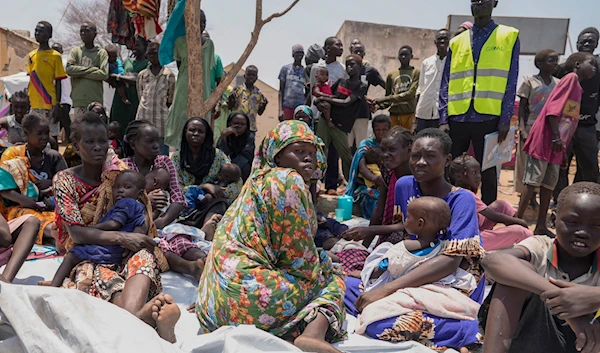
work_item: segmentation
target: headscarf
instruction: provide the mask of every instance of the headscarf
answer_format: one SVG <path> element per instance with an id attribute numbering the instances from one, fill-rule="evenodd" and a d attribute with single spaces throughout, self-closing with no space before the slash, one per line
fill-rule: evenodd
<path id="1" fill-rule="evenodd" d="M 191 117 L 185 124 L 182 132 L 180 158 L 180 168 L 195 176 L 196 183 L 201 183 L 203 179 L 207 176 L 215 158 L 216 150 L 213 145 L 214 141 L 213 132 L 208 122 L 200 117 Z M 191 122 L 200 122 L 204 125 L 206 133 L 205 138 L 198 157 L 194 159 L 186 138 L 186 132 L 188 127 Z"/>
<path id="2" fill-rule="evenodd" d="M 324 145 L 321 139 L 315 135 L 305 122 L 293 120 L 288 120 L 280 123 L 266 135 L 258 150 L 254 159 L 252 172 L 250 178 L 256 178 L 267 173 L 270 170 L 278 167 L 275 161 L 277 154 L 290 144 L 301 142 L 311 143 L 317 147 L 317 160 L 315 172 L 311 178 L 313 180 L 318 180 L 323 177 L 326 167 L 326 159 L 323 151 Z"/>
<path id="3" fill-rule="evenodd" d="M 311 119 L 311 123 L 310 127 L 313 132 L 315 131 L 314 120 L 314 115 L 313 111 L 309 106 L 305 105 L 299 105 L 294 111 L 294 120 L 296 115 L 296 114 L 301 111 L 308 115 Z"/>
<path id="4" fill-rule="evenodd" d="M 161 65 L 165 65 L 174 61 L 174 44 L 176 39 L 180 37 L 185 36 L 186 32 L 184 15 L 186 4 L 186 0 L 179 0 L 173 9 L 170 16 L 163 36 L 159 50 L 159 60 Z"/>
<path id="5" fill-rule="evenodd" d="M 292 55 L 296 54 L 298 52 L 302 52 L 304 55 L 304 49 L 302 45 L 298 44 L 297 44 L 292 47 Z"/>
<path id="6" fill-rule="evenodd" d="M 101 103 L 97 102 L 92 102 L 87 106 L 86 111 L 90 112 L 91 111 L 95 111 L 93 110 L 97 108 L 102 111 L 98 113 L 98 114 L 102 120 L 106 123 L 107 123 L 107 116 L 106 111 L 104 107 Z"/>
<path id="7" fill-rule="evenodd" d="M 240 136 L 231 135 L 226 137 L 225 141 L 229 148 L 230 158 L 232 159 L 241 154 L 244 149 L 245 148 L 251 133 L 250 128 L 250 120 L 248 116 L 244 112 L 240 111 L 234 111 L 228 116 L 227 121 L 227 127 L 230 127 L 232 122 L 233 118 L 237 116 L 241 116 L 246 119 L 247 127 L 245 132 Z"/>
<path id="8" fill-rule="evenodd" d="M 316 62 L 317 62 L 322 59 L 325 59 L 325 51 L 322 46 L 321 46 L 317 44 L 312 44 L 308 49 L 306 53 L 306 57 L 309 61 Z"/>

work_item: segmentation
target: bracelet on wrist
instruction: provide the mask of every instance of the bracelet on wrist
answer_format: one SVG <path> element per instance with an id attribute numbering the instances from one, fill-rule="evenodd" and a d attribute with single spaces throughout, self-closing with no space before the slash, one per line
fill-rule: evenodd
<path id="1" fill-rule="evenodd" d="M 552 142 L 553 143 L 561 141 L 562 143 L 562 139 L 560 138 L 555 138 L 557 139 L 553 139 Z"/>

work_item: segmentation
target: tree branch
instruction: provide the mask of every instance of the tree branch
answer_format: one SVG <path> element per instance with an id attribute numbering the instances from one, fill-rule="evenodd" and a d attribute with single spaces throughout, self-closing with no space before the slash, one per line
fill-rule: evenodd
<path id="1" fill-rule="evenodd" d="M 204 102 L 200 116 L 204 116 L 220 101 L 223 94 L 242 68 L 248 58 L 254 49 L 258 41 L 261 30 L 264 25 L 276 18 L 282 17 L 290 11 L 300 0 L 294 0 L 284 11 L 272 14 L 266 20 L 262 20 L 262 0 L 256 0 L 256 21 L 255 26 L 252 32 L 250 41 L 238 60 L 221 80 L 219 85 L 215 89 L 210 96 L 207 101 Z"/>
<path id="2" fill-rule="evenodd" d="M 294 0 L 294 2 L 287 8 L 284 11 L 276 13 L 273 14 L 263 21 L 262 25 L 268 23 L 274 19 L 277 18 L 281 17 L 288 13 L 300 0 Z M 258 0 L 256 1 L 261 1 L 262 3 L 262 0 Z"/>

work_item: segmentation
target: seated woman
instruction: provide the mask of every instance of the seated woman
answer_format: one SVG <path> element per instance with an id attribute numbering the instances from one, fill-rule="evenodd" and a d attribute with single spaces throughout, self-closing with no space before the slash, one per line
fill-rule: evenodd
<path id="1" fill-rule="evenodd" d="M 25 215 L 7 222 L 0 214 L 0 267 L 6 265 L 5 269 L 0 276 L 0 281 L 12 282 L 29 254 L 37 238 L 40 225 L 40 221 L 32 215 Z"/>
<path id="2" fill-rule="evenodd" d="M 231 161 L 220 149 L 213 147 L 213 133 L 207 121 L 201 118 L 194 117 L 186 121 L 183 131 L 180 150 L 175 152 L 172 156 L 173 163 L 178 166 L 178 173 L 179 181 L 184 194 L 191 185 L 198 185 L 205 193 L 213 196 L 196 206 L 197 211 L 192 220 L 194 226 L 200 228 L 211 220 L 214 215 L 223 215 L 229 206 L 238 196 L 243 185 L 241 181 L 235 182 L 224 188 L 217 185 L 218 175 L 222 165 Z"/>
<path id="3" fill-rule="evenodd" d="M 158 129 L 151 123 L 145 120 L 134 120 L 127 126 L 124 144 L 124 153 L 128 157 L 122 160 L 129 168 L 139 172 L 145 176 L 155 169 L 164 169 L 168 171 L 170 175 L 170 196 L 171 202 L 167 209 L 164 213 L 154 220 L 157 228 L 160 229 L 176 220 L 180 213 L 187 205 L 177 177 L 177 169 L 168 156 L 160 155 L 160 146 Z M 159 210 L 167 206 L 167 197 L 161 190 L 155 190 L 149 194 L 153 210 Z"/>
<path id="4" fill-rule="evenodd" d="M 239 110 L 230 114 L 227 120 L 227 128 L 221 134 L 216 146 L 220 150 L 231 159 L 231 163 L 238 165 L 242 171 L 242 179 L 245 182 L 249 176 L 254 155 L 255 143 L 255 133 L 249 130 L 250 121 L 247 115 Z"/>
<path id="5" fill-rule="evenodd" d="M 397 180 L 406 175 L 410 175 L 409 158 L 413 142 L 413 136 L 409 131 L 401 127 L 393 127 L 381 140 L 381 147 L 383 158 L 383 167 L 382 174 L 383 182 L 380 192 L 380 196 L 371 217 L 369 227 L 358 227 L 352 228 L 342 234 L 343 237 L 349 240 L 363 241 L 363 245 L 368 248 L 374 240 L 375 236 L 379 235 L 379 244 L 383 242 L 397 243 L 404 238 L 398 233 L 404 229 L 400 218 L 396 217 L 394 204 L 395 196 L 395 185 Z M 360 278 L 360 272 L 363 268 L 365 262 L 370 252 L 362 249 L 348 249 L 337 254 L 344 269 L 351 276 Z"/>
<path id="6" fill-rule="evenodd" d="M 64 153 L 63 151 L 63 156 L 69 168 L 79 165 L 82 163 L 79 155 L 73 147 L 73 143 L 69 143 L 66 147 Z M 92 102 L 87 106 L 86 110 L 98 114 L 105 124 L 107 123 L 108 119 L 106 112 L 102 104 L 98 102 Z"/>
<path id="7" fill-rule="evenodd" d="M 303 122 L 307 124 L 311 129 L 311 131 L 315 132 L 315 128 L 316 128 L 315 124 L 314 113 L 312 109 L 309 106 L 305 105 L 299 105 L 294 111 L 294 120 L 302 121 Z"/>
<path id="8" fill-rule="evenodd" d="M 387 115 L 381 114 L 374 117 L 372 121 L 372 126 L 375 137 L 363 140 L 358 147 L 351 164 L 349 178 L 346 188 L 345 195 L 354 197 L 361 206 L 364 218 L 370 219 L 379 198 L 380 190 L 385 186 L 382 176 L 377 176 L 367 167 L 366 156 L 367 151 L 380 147 L 383 137 L 390 131 L 391 125 L 391 120 Z M 373 189 L 366 186 L 366 180 L 377 186 L 378 190 Z"/>
<path id="9" fill-rule="evenodd" d="M 480 322 L 485 334 L 484 353 L 533 352 L 573 353 L 578 352 L 598 352 L 600 327 L 597 311 L 600 307 L 600 276 L 598 270 L 598 260 L 600 245 L 600 232 L 598 226 L 598 215 L 600 211 L 600 184 L 581 181 L 566 188 L 559 195 L 557 207 L 556 238 L 552 239 L 544 235 L 527 238 L 511 249 L 497 251 L 489 254 L 481 261 L 485 271 L 496 283 L 479 311 Z"/>
<path id="10" fill-rule="evenodd" d="M 451 221 L 446 233 L 439 235 L 440 253 L 434 258 L 428 260 L 410 272 L 382 286 L 363 293 L 360 288 L 360 280 L 348 276 L 345 302 L 348 310 L 352 315 L 357 315 L 368 305 L 393 294 L 401 289 L 418 287 L 436 282 L 453 273 L 460 267 L 473 275 L 477 283 L 476 288 L 468 297 L 480 305 L 482 303 L 485 287 L 482 271 L 476 262 L 484 253 L 479 237 L 478 224 L 474 197 L 467 191 L 454 187 L 445 180 L 445 170 L 451 162 L 450 150 L 452 142 L 448 134 L 438 129 L 429 128 L 419 132 L 413 145 L 410 157 L 410 166 L 414 176 L 405 176 L 395 184 L 395 207 L 402 212 L 398 215 L 401 221 L 406 220 L 408 204 L 413 200 L 422 196 L 431 196 L 444 199 L 451 208 Z M 479 332 L 477 320 L 444 319 L 426 312 L 414 311 L 407 317 L 395 317 L 374 322 L 367 326 L 365 333 L 371 337 L 397 342 L 401 341 L 416 340 L 430 347 L 445 347 L 465 351 L 479 345 Z M 413 236 L 406 237 L 415 240 Z"/>
<path id="11" fill-rule="evenodd" d="M 213 247 L 206 260 L 206 266 L 199 285 L 196 312 L 203 332 L 212 332 L 225 325 L 253 324 L 259 328 L 290 341 L 304 351 L 341 353 L 328 343 L 343 340 L 344 333 L 342 327 L 345 317 L 343 305 L 344 285 L 341 271 L 335 269 L 324 252 L 318 252 L 313 241 L 317 226 L 316 212 L 310 197 L 308 183 L 323 176 L 325 165 L 322 142 L 312 133 L 307 125 L 298 121 L 286 121 L 281 123 L 265 137 L 254 162 L 253 172 L 237 200 L 232 204 L 218 227 Z"/>
<path id="12" fill-rule="evenodd" d="M 109 148 L 107 129 L 106 125 L 98 115 L 90 111 L 76 119 L 72 127 L 71 142 L 83 161 L 81 165 L 59 172 L 54 179 L 54 186 L 56 201 L 56 220 L 58 242 L 70 249 L 74 244 L 87 245 L 121 246 L 132 252 L 131 256 L 125 258 L 120 265 L 100 265 L 87 261 L 78 264 L 63 283 L 63 287 L 81 289 L 93 296 L 111 302 L 128 311 L 150 325 L 157 328 L 159 335 L 170 342 L 175 340 L 174 325 L 179 316 L 179 309 L 170 296 L 161 294 L 161 282 L 159 272 L 159 265 L 154 254 L 155 248 L 153 237 L 156 233 L 156 228 L 152 226 L 148 234 L 103 231 L 90 226 L 98 223 L 112 206 L 112 190 L 116 176 L 127 167 Z M 144 195 L 146 208 L 150 209 L 150 203 Z"/>
<path id="13" fill-rule="evenodd" d="M 47 120 L 35 114 L 28 114 L 23 119 L 23 127 L 27 140 L 26 144 L 9 147 L 2 155 L 0 162 L 0 194 L 4 200 L 0 208 L 4 217 L 9 221 L 27 214 L 33 215 L 40 220 L 41 224 L 36 242 L 41 245 L 44 237 L 48 240 L 53 240 L 51 236 L 51 225 L 54 221 L 54 213 L 50 202 L 41 202 L 53 195 L 52 188 L 52 179 L 56 173 L 67 168 L 66 162 L 60 154 L 47 146 L 49 139 L 49 125 Z"/>

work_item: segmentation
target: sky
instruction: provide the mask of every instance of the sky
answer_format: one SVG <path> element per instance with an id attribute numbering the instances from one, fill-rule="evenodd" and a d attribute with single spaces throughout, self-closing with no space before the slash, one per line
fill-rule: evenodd
<path id="1" fill-rule="evenodd" d="M 286 16 L 274 20 L 263 28 L 257 46 L 245 65 L 254 64 L 259 68 L 259 78 L 278 88 L 277 78 L 280 67 L 291 62 L 291 46 L 300 43 L 306 48 L 314 43 L 322 44 L 326 37 L 335 35 L 345 20 L 349 20 L 436 29 L 446 26 L 448 14 L 468 15 L 470 11 L 469 0 L 373 0 L 366 2 L 362 0 L 301 0 Z M 254 23 L 255 0 L 203 0 L 202 5 L 207 17 L 209 31 L 224 65 L 236 61 L 247 45 Z M 577 33 L 589 26 L 599 26 L 600 1 L 580 0 L 500 0 L 494 15 L 501 16 L 570 18 L 571 39 L 575 45 Z M 61 32 L 61 10 L 69 0 L 17 0 L 4 3 L 0 15 L 0 26 L 12 29 L 26 29 L 32 32 L 38 20 L 46 20 L 53 24 L 56 32 Z M 274 11 L 282 10 L 293 0 L 264 0 L 264 18 Z M 529 58 L 521 62 L 521 76 L 537 73 Z M 101 19 L 99 25 L 105 25 L 105 19 Z M 71 0 L 75 4 L 84 0 Z"/>

